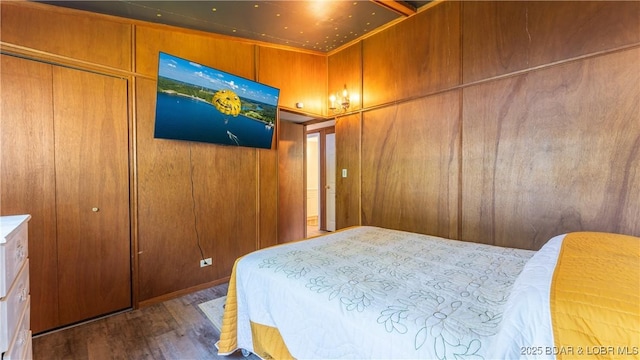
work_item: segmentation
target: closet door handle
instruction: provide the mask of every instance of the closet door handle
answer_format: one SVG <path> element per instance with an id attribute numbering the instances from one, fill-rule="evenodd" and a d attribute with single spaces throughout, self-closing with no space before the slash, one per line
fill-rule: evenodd
<path id="1" fill-rule="evenodd" d="M 97 207 L 93 207 L 92 210 L 94 212 L 99 212 L 100 209 Z"/>

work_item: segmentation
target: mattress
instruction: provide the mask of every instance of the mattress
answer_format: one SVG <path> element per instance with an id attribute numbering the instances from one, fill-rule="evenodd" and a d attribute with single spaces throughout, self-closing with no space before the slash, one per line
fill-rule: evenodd
<path id="1" fill-rule="evenodd" d="M 219 344 L 220 354 L 227 354 L 241 348 L 264 357 L 279 357 L 257 351 L 254 345 L 255 327 L 262 326 L 277 329 L 291 358 L 395 358 L 482 358 L 491 357 L 513 285 L 526 264 L 535 252 L 446 239 L 425 235 L 373 227 L 356 227 L 321 237 L 257 251 L 237 260 L 233 276 L 237 313 L 232 317 L 234 325 L 223 324 L 223 333 Z"/>
<path id="2" fill-rule="evenodd" d="M 257 251 L 237 260 L 232 273 L 220 341 L 216 343 L 222 356 L 240 350 L 253 352 L 262 358 L 427 359 L 489 359 L 640 358 L 640 238 L 626 235 L 591 232 L 576 232 L 553 237 L 538 252 L 479 244 L 373 227 L 356 227 L 325 236 Z"/>

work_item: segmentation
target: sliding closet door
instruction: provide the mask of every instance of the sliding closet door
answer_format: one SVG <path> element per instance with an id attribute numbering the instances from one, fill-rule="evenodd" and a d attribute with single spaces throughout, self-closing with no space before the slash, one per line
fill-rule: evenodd
<path id="1" fill-rule="evenodd" d="M 58 326 L 56 219 L 55 205 L 54 134 L 52 108 L 52 66 L 41 62 L 33 61 L 7 55 L 0 55 L 0 151 L 1 155 L 0 188 L 0 215 L 31 214 L 31 219 L 28 224 L 29 254 L 30 263 L 31 329 L 36 333 Z"/>
<path id="2" fill-rule="evenodd" d="M 131 286 L 129 206 L 127 80 L 68 68 L 54 67 L 53 79 L 56 183 L 56 200 L 58 247 L 59 317 L 62 325 L 72 323 L 127 308 L 131 306 Z"/>

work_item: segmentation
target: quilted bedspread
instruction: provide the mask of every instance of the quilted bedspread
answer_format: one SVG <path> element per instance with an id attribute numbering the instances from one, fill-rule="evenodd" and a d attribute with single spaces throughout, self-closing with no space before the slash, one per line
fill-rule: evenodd
<path id="1" fill-rule="evenodd" d="M 270 248 L 251 253 L 238 261 L 232 275 L 235 291 L 236 312 L 233 325 L 223 324 L 223 332 L 235 331 L 234 342 L 221 341 L 220 354 L 229 353 L 238 348 L 254 352 L 251 323 L 276 328 L 294 358 L 418 358 L 441 359 L 486 358 L 500 328 L 504 309 L 514 282 L 534 251 L 498 247 L 372 227 L 357 227 L 314 239 Z"/>
<path id="2" fill-rule="evenodd" d="M 565 350 L 557 354 L 559 358 L 571 358 L 583 355 L 595 355 L 607 357 L 630 357 L 639 358 L 640 334 L 640 239 L 632 236 L 590 232 L 577 232 L 569 234 L 564 238 L 554 274 L 550 296 L 551 314 L 556 348 Z"/>

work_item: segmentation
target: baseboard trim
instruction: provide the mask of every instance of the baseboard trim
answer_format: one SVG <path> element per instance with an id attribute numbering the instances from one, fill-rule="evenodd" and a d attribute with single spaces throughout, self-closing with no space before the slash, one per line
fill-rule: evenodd
<path id="1" fill-rule="evenodd" d="M 163 295 L 149 299 L 138 302 L 136 309 L 137 308 L 146 307 L 169 300 L 183 296 L 194 292 L 225 283 L 229 281 L 230 277 L 226 277 L 221 279 L 201 284 L 191 287 Z"/>

